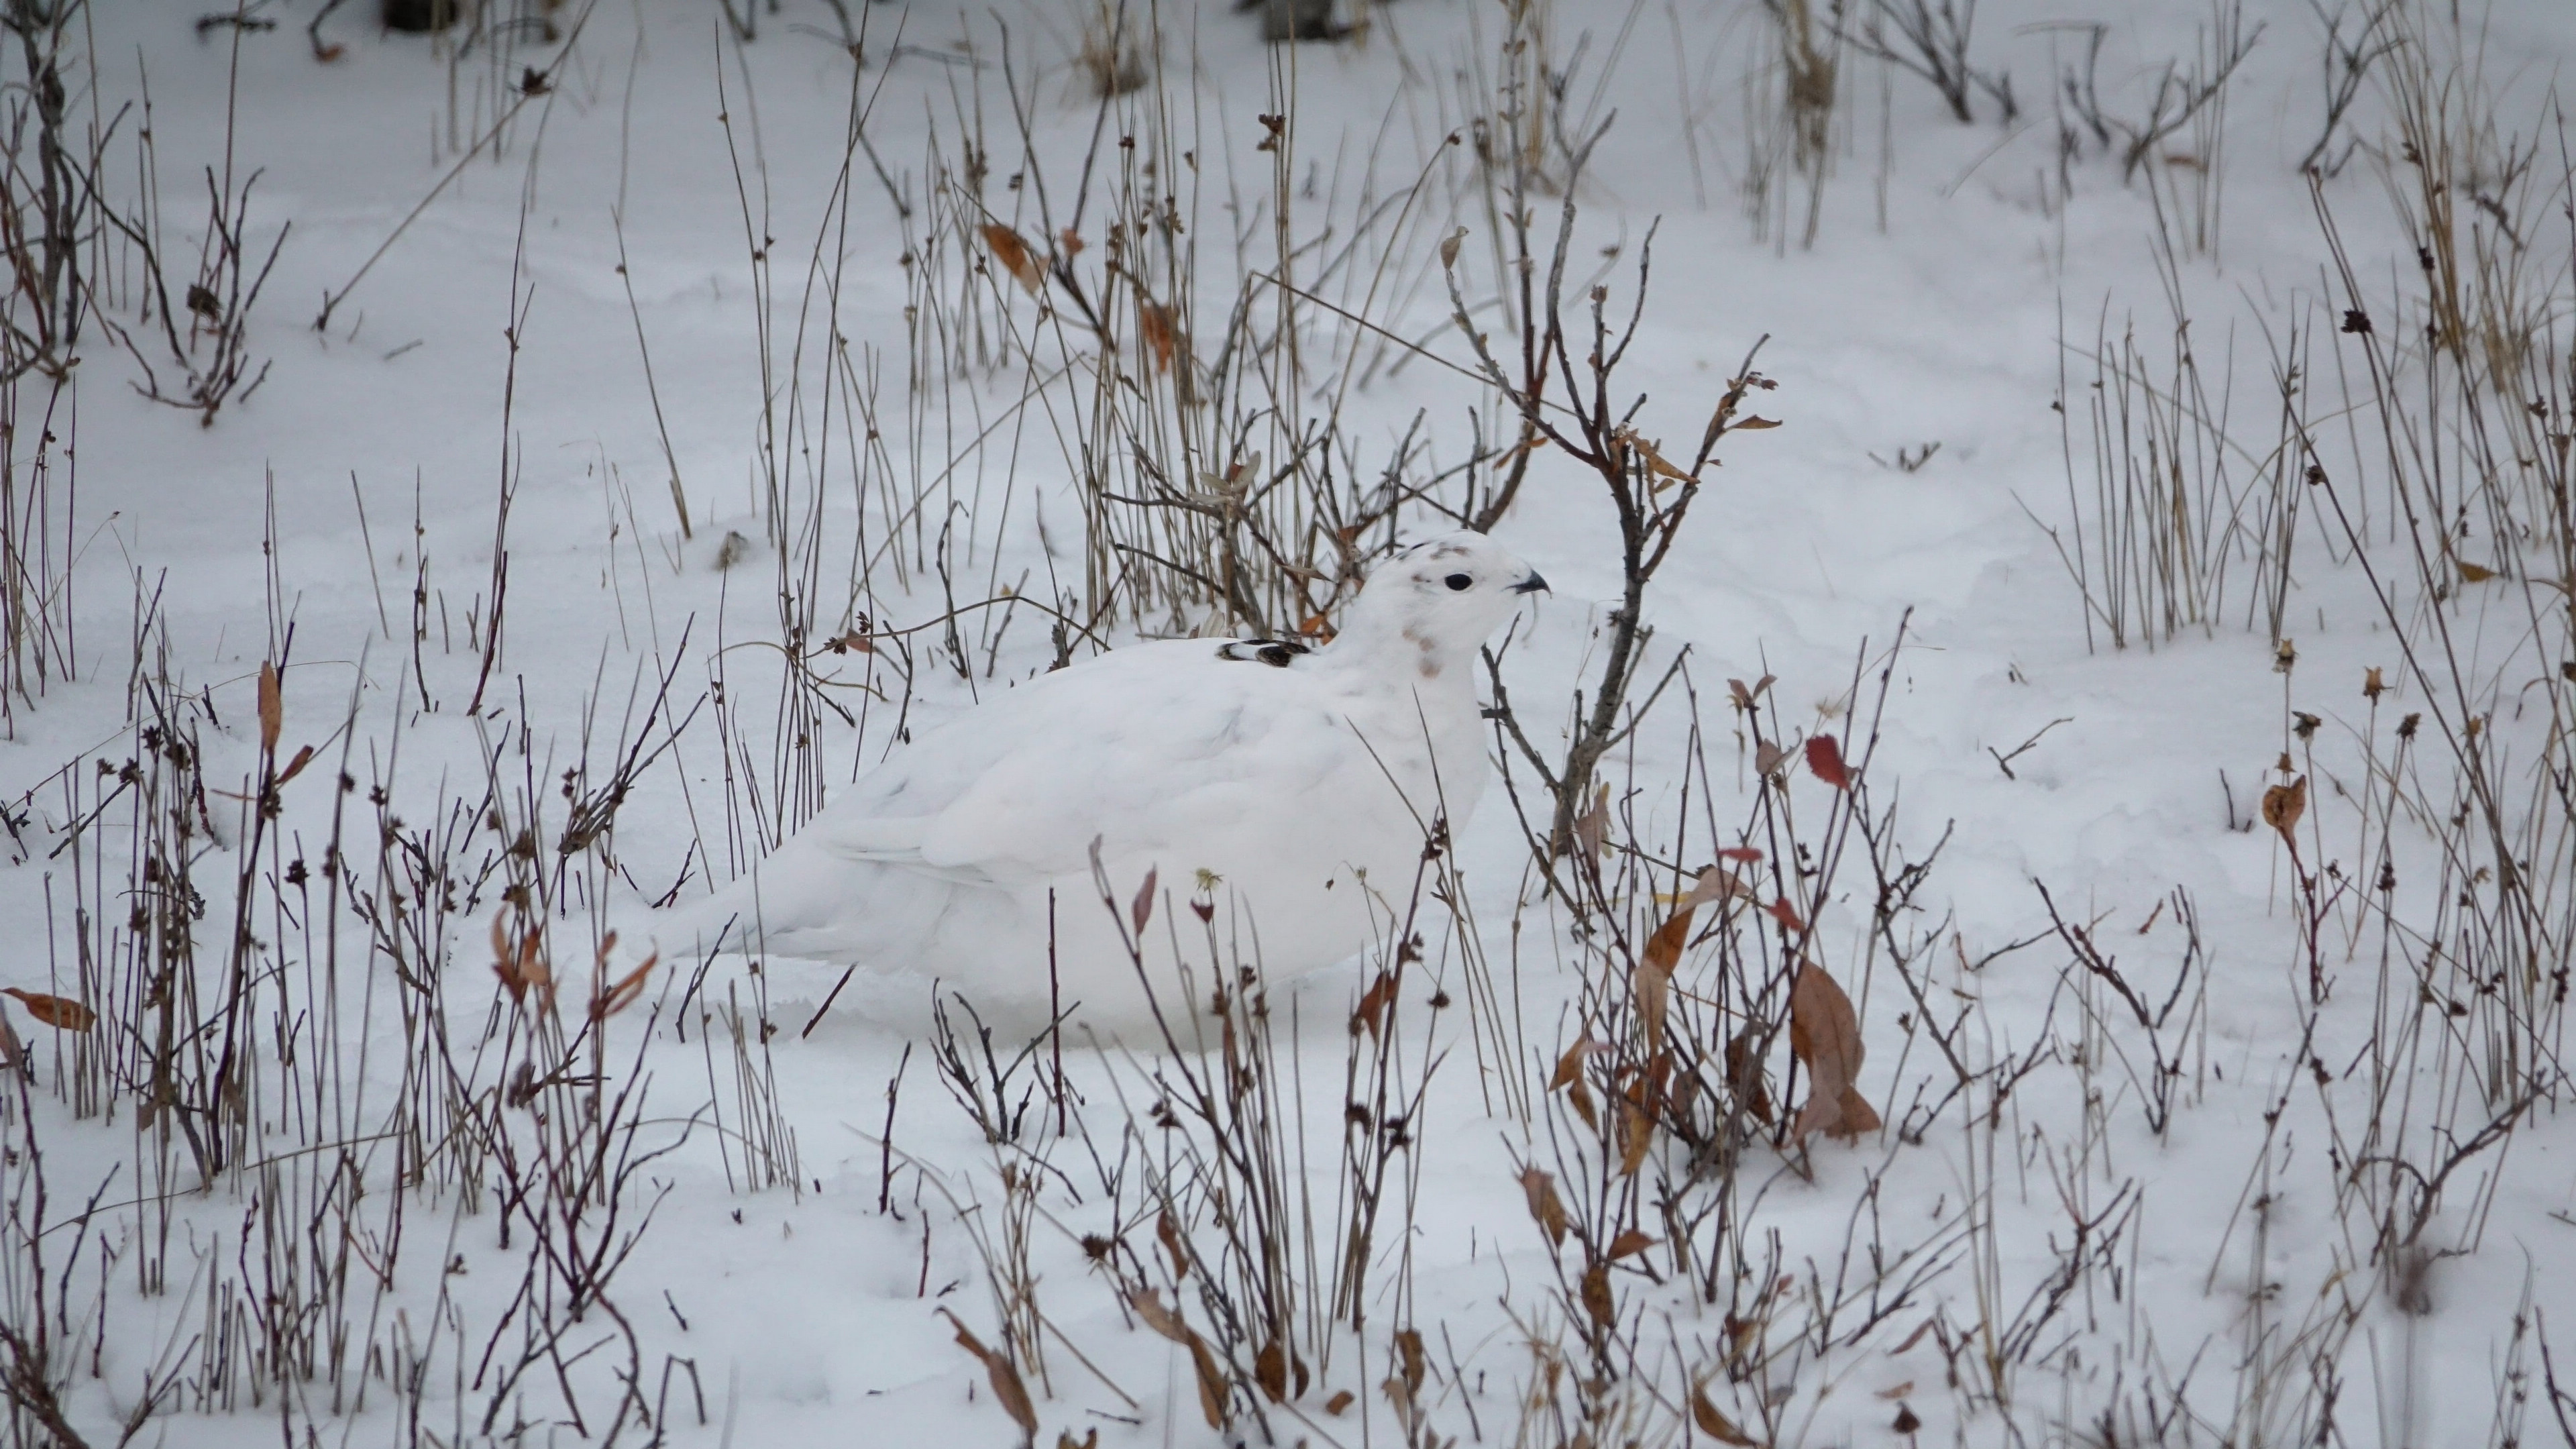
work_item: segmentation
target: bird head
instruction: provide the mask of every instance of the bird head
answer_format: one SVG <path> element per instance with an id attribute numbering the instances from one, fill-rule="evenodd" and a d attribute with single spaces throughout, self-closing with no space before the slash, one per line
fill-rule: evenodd
<path id="1" fill-rule="evenodd" d="M 1425 677 L 1435 677 L 1468 658 L 1508 618 L 1525 595 L 1548 589 L 1545 581 L 1533 568 L 1483 534 L 1461 531 L 1418 543 L 1397 552 L 1376 567 L 1345 621 L 1344 638 L 1367 639 L 1373 647 L 1403 647 L 1415 653 Z"/>

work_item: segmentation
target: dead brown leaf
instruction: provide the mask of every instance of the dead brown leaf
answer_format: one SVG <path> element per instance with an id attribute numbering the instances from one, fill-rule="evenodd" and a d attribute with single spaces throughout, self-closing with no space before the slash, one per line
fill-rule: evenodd
<path id="1" fill-rule="evenodd" d="M 1152 1289 L 1138 1289 L 1128 1299 L 1140 1318 L 1160 1335 L 1190 1350 L 1195 1367 L 1202 1410 L 1211 1428 L 1221 1428 L 1227 1423 L 1229 1382 L 1205 1341 L 1161 1301 Z"/>
<path id="2" fill-rule="evenodd" d="M 1602 855 L 1608 849 L 1609 802 L 1610 790 L 1607 784 L 1598 787 L 1592 804 L 1572 823 L 1571 831 L 1579 852 L 1587 859 Z"/>
<path id="3" fill-rule="evenodd" d="M 938 1311 L 948 1318 L 955 1330 L 956 1342 L 983 1363 L 996 1398 L 1024 1433 L 1023 1443 L 1033 1443 L 1038 1423 L 1032 1402 L 1016 1367 L 1007 1355 L 988 1347 L 949 1310 L 943 1308 Z"/>
<path id="4" fill-rule="evenodd" d="M 1402 1378 L 1408 1390 L 1419 1391 L 1427 1377 L 1428 1361 L 1423 1339 L 1417 1329 L 1408 1328 L 1398 1331 L 1393 1337 L 1400 1356 Z"/>
<path id="5" fill-rule="evenodd" d="M 1567 1213 L 1556 1191 L 1552 1175 L 1540 1169 L 1533 1167 L 1523 1170 L 1521 1180 L 1530 1213 L 1549 1238 L 1552 1246 L 1561 1246 L 1568 1230 Z"/>
<path id="6" fill-rule="evenodd" d="M 1620 1170 L 1622 1176 L 1635 1176 L 1651 1150 L 1655 1126 L 1653 1116 L 1640 1106 L 1622 1097 L 1619 1102 L 1622 1133 L 1622 1154 Z"/>
<path id="7" fill-rule="evenodd" d="M 1549 1092 L 1560 1090 L 1580 1079 L 1582 1060 L 1594 1049 L 1594 1042 L 1588 1036 L 1580 1038 L 1566 1050 L 1557 1063 L 1548 1086 Z"/>
<path id="8" fill-rule="evenodd" d="M 1810 1073 L 1810 1096 L 1793 1123 L 1793 1135 L 1801 1138 L 1816 1130 L 1851 1138 L 1881 1126 L 1879 1114 L 1859 1095 L 1855 1083 L 1865 1055 L 1854 1010 L 1844 990 L 1818 966 L 1802 963 L 1793 982 L 1790 1007 L 1792 1052 Z"/>
<path id="9" fill-rule="evenodd" d="M 1255 1357 L 1255 1379 L 1264 1392 L 1274 1403 L 1284 1402 L 1288 1395 L 1287 1355 L 1280 1341 L 1274 1338 L 1258 1351 Z"/>
<path id="10" fill-rule="evenodd" d="M 1748 1436 L 1709 1399 L 1705 1385 L 1694 1386 L 1690 1402 L 1693 1421 L 1699 1431 L 1720 1443 L 1732 1446 L 1754 1446 L 1760 1442 Z"/>
<path id="11" fill-rule="evenodd" d="M 1725 1049 L 1725 1065 L 1731 1088 L 1737 1099 L 1755 1120 L 1768 1125 L 1773 1119 L 1773 1108 L 1767 1092 L 1762 1064 L 1755 1051 L 1759 1038 L 1759 1028 L 1747 1026 L 1730 1039 Z"/>
<path id="12" fill-rule="evenodd" d="M 1616 1301 L 1609 1283 L 1609 1271 L 1607 1262 L 1595 1262 L 1586 1269 L 1580 1281 L 1579 1295 L 1586 1311 L 1598 1325 L 1606 1329 L 1616 1326 Z"/>

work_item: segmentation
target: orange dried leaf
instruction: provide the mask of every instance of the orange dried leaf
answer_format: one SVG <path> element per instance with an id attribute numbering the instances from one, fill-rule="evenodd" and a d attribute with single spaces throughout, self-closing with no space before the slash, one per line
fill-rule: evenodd
<path id="1" fill-rule="evenodd" d="M 315 756 L 314 747 L 307 745 L 299 748 L 289 763 L 276 777 L 274 783 L 281 786 L 289 782 L 302 772 Z"/>
<path id="2" fill-rule="evenodd" d="M 2454 559 L 2464 583 L 2479 583 L 2491 580 L 2499 576 L 2496 570 L 2461 559 Z"/>
<path id="3" fill-rule="evenodd" d="M 2307 780 L 2301 775 L 2287 785 L 2276 785 L 2266 789 L 2261 802 L 2261 818 L 2295 848 L 2294 830 L 2305 812 Z"/>
<path id="4" fill-rule="evenodd" d="M 1382 1019 L 1393 1000 L 1397 989 L 1395 978 L 1391 973 L 1380 971 L 1354 1008 L 1350 1022 L 1351 1035 L 1355 1037 L 1364 1029 L 1374 1040 L 1380 1032 Z"/>
<path id="5" fill-rule="evenodd" d="M 1034 295 L 1043 289 L 1045 277 L 1043 269 L 1024 240 L 1011 228 L 996 222 L 984 224 L 979 231 L 986 246 L 1027 291 Z"/>
<path id="6" fill-rule="evenodd" d="M 1177 336 L 1170 310 L 1162 304 L 1146 301 L 1139 305 L 1140 333 L 1152 358 L 1155 372 L 1170 372 L 1177 347 Z"/>
<path id="7" fill-rule="evenodd" d="M 657 952 L 627 974 L 595 995 L 591 1008 L 591 1020 L 595 1023 L 617 1014 L 638 999 L 649 973 L 658 962 Z"/>
<path id="8" fill-rule="evenodd" d="M 73 998 L 30 992 L 13 987 L 0 990 L 0 994 L 17 999 L 38 1023 L 74 1032 L 88 1032 L 96 1023 L 96 1012 Z"/>
<path id="9" fill-rule="evenodd" d="M 257 695 L 257 711 L 260 729 L 260 741 L 263 754 L 274 754 L 282 727 L 282 692 L 279 674 L 273 662 L 263 661 L 258 678 Z"/>
<path id="10" fill-rule="evenodd" d="M 1810 737 L 1805 744 L 1805 758 L 1811 773 L 1835 789 L 1849 789 L 1850 775 L 1835 739 L 1829 735 L 1819 734 Z"/>

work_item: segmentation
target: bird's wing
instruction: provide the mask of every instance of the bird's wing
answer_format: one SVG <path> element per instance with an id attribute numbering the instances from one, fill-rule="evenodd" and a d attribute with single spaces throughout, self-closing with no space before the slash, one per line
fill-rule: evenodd
<path id="1" fill-rule="evenodd" d="M 815 848 L 840 857 L 902 864 L 956 879 L 1011 886 L 1085 870 L 1095 837 L 1111 857 L 1153 853 L 1220 832 L 1247 817 L 1312 804 L 1311 793 L 1350 767 L 1358 746 L 1341 718 L 1302 672 L 1216 658 L 1221 641 L 1193 640 L 1134 646 L 1024 684 L 926 735 L 834 801 L 806 832 Z M 1169 872 L 1207 864 L 1173 859 Z"/>

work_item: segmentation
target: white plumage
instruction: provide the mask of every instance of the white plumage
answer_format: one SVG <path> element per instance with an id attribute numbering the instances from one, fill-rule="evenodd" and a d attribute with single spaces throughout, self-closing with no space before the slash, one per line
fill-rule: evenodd
<path id="1" fill-rule="evenodd" d="M 1133 645 L 1024 683 L 922 737 L 840 794 L 807 827 L 730 888 L 656 916 L 652 946 L 669 956 L 737 949 L 855 964 L 883 985 L 909 975 L 965 994 L 987 1021 L 1045 1022 L 1056 1008 L 1104 1033 L 1132 1032 L 1150 1016 L 1137 971 L 1094 881 L 1093 842 L 1122 907 L 1153 870 L 1159 898 L 1145 938 L 1149 977 L 1167 1013 L 1178 1006 L 1178 960 L 1207 969 L 1209 931 L 1275 983 L 1334 964 L 1365 946 L 1407 900 L 1430 822 L 1465 823 L 1489 773 L 1472 667 L 1479 647 L 1543 579 L 1485 536 L 1463 532 L 1404 549 L 1373 572 L 1333 642 L 1313 650 L 1270 641 L 1180 640 Z M 1181 906 L 1194 900 L 1214 908 L 1212 923 Z"/>

